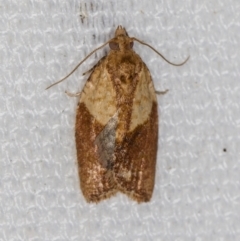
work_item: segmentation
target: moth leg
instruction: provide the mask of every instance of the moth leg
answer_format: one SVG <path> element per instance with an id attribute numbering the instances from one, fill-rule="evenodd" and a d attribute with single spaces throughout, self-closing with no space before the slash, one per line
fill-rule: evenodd
<path id="1" fill-rule="evenodd" d="M 81 92 L 73 93 L 66 91 L 64 92 L 70 97 L 76 97 L 80 96 Z"/>
<path id="2" fill-rule="evenodd" d="M 167 89 L 163 91 L 155 91 L 156 94 L 162 95 L 166 94 L 169 90 Z"/>
<path id="3" fill-rule="evenodd" d="M 95 64 L 92 68 L 82 74 L 83 75 L 85 75 L 92 72 L 94 69 L 96 65 Z"/>

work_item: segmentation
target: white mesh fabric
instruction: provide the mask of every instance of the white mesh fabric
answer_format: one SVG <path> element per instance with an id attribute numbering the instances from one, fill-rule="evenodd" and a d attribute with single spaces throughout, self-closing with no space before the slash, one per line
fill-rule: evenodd
<path id="1" fill-rule="evenodd" d="M 20 0 L 2 1 L 0 3 L 0 104 L 0 241 L 53 240 L 117 240 L 210 241 L 239 240 L 240 236 L 240 157 L 240 110 L 239 106 L 240 94 L 239 66 L 240 62 L 240 19 L 239 14 L 240 4 L 239 0 L 185 1 L 133 0 L 111 1 L 96 0 L 88 1 L 54 1 Z M 63 91 L 79 92 L 84 84 L 85 78 L 81 74 L 91 68 L 108 51 L 108 47 L 97 52 L 76 71 L 68 80 L 46 91 L 46 87 L 63 77 L 87 54 L 113 36 L 115 29 L 118 24 L 124 25 L 130 36 L 134 36 L 152 45 L 171 61 L 178 63 L 190 55 L 188 63 L 181 67 L 170 66 L 148 48 L 135 43 L 134 48 L 148 66 L 157 90 L 169 89 L 168 94 L 158 96 L 160 116 L 160 132 L 156 179 L 154 194 L 151 202 L 140 205 L 120 194 L 97 205 L 86 203 L 79 188 L 74 137 L 75 112 L 78 98 L 69 98 Z"/>

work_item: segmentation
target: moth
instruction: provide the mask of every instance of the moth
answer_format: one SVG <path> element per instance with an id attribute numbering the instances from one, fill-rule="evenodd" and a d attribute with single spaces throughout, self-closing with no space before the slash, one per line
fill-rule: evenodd
<path id="1" fill-rule="evenodd" d="M 118 26 L 115 32 L 115 37 L 111 39 L 101 46 L 93 51 L 82 61 L 64 78 L 49 87 L 48 88 L 64 80 L 69 76 L 90 56 L 96 51 L 108 44 L 110 48 L 109 53 L 104 57 L 92 68 L 91 73 L 81 93 L 77 109 L 75 131 L 76 146 L 81 190 L 87 202 L 98 202 L 114 195 L 118 192 L 122 192 L 139 203 L 143 202 L 147 202 L 151 199 L 154 187 L 158 134 L 158 108 L 156 94 L 150 73 L 146 65 L 142 60 L 139 55 L 134 52 L 133 48 L 134 40 L 149 47 L 169 63 L 176 66 L 184 65 L 189 57 L 182 63 L 178 64 L 174 64 L 170 62 L 151 46 L 133 37 L 129 37 L 127 31 L 122 26 Z"/>

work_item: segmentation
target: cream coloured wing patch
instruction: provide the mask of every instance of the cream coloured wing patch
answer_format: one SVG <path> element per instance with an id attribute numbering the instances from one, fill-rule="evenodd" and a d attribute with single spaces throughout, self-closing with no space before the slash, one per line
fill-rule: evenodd
<path id="1" fill-rule="evenodd" d="M 107 123 L 117 111 L 116 104 L 116 94 L 111 80 L 106 67 L 106 61 L 104 60 L 100 65 L 95 68 L 89 79 L 86 83 L 81 94 L 80 103 L 84 102 L 86 106 L 91 115 L 101 124 L 105 126 Z"/>
<path id="2" fill-rule="evenodd" d="M 152 80 L 150 74 L 149 70 L 147 69 L 146 65 L 142 65 L 144 66 L 139 74 L 139 79 L 137 87 L 135 91 L 134 100 L 133 98 L 132 116 L 131 120 L 130 131 L 133 131 L 137 126 L 142 124 L 146 122 L 152 110 L 152 106 L 153 102 L 156 102 L 156 96 Z"/>

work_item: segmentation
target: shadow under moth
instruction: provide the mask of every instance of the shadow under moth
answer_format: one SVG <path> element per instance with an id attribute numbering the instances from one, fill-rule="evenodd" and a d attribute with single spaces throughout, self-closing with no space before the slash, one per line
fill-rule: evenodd
<path id="1" fill-rule="evenodd" d="M 75 134 L 80 181 L 81 190 L 85 198 L 88 202 L 97 202 L 110 197 L 120 191 L 139 203 L 143 202 L 147 202 L 151 199 L 154 187 L 155 171 L 157 150 L 158 134 L 158 111 L 156 93 L 149 70 L 138 54 L 134 53 L 133 46 L 134 41 L 138 42 L 149 47 L 169 63 L 176 66 L 180 66 L 186 63 L 189 57 L 182 63 L 178 64 L 174 64 L 170 62 L 151 46 L 133 37 L 129 37 L 126 31 L 122 26 L 118 26 L 115 32 L 115 37 L 93 51 L 87 56 L 64 78 L 48 87 L 49 88 L 67 78 L 89 57 L 95 52 L 109 43 L 110 50 L 108 54 L 104 57 L 91 69 L 91 73 L 81 93 L 77 109 L 75 130 Z"/>

